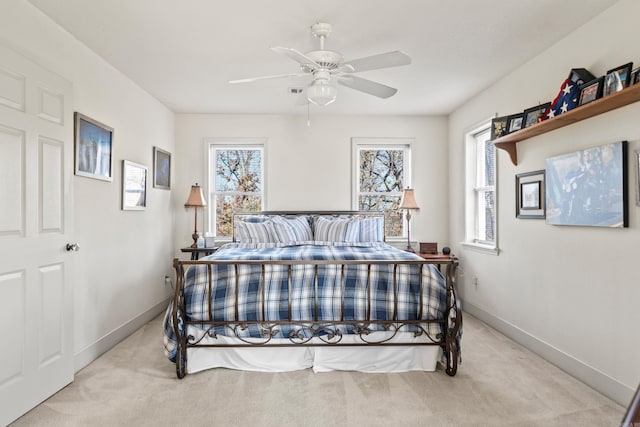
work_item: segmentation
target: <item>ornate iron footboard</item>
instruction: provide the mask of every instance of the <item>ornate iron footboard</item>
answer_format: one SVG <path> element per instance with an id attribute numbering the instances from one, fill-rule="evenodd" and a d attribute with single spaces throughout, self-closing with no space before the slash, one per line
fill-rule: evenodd
<path id="1" fill-rule="evenodd" d="M 363 261 L 359 260 L 287 260 L 235 261 L 221 260 L 183 261 L 176 258 L 173 263 L 176 273 L 176 285 L 172 313 L 174 331 L 177 338 L 176 369 L 178 378 L 182 378 L 186 375 L 187 349 L 191 347 L 245 347 L 266 345 L 283 347 L 328 345 L 337 346 L 377 346 L 436 345 L 443 349 L 447 375 L 455 376 L 459 357 L 458 333 L 462 324 L 462 314 L 455 287 L 458 258 L 452 257 L 448 260 Z M 342 290 L 345 291 L 344 270 L 346 265 L 364 265 L 370 273 L 371 265 L 382 264 L 393 266 L 394 272 L 393 290 L 394 300 L 393 320 L 372 320 L 368 309 L 364 319 L 346 320 L 344 314 L 345 297 L 342 291 L 342 310 L 339 320 L 318 320 L 318 302 L 317 285 L 312 319 L 292 320 L 291 311 L 291 273 L 294 265 L 314 266 L 314 279 L 317 284 L 318 270 L 320 265 L 335 265 L 342 269 Z M 213 321 L 213 312 L 209 309 L 208 320 L 196 321 L 186 319 L 184 291 L 186 270 L 192 265 L 205 265 L 208 270 L 207 294 L 210 301 L 213 283 L 212 267 L 217 264 L 232 266 L 235 270 L 235 279 L 237 284 L 239 267 L 245 265 L 260 265 L 263 284 L 266 265 L 288 265 L 289 307 L 288 318 L 280 321 L 265 320 L 265 287 L 261 285 L 259 291 L 262 295 L 262 308 L 261 319 L 250 321 L 238 320 L 238 286 L 235 286 L 235 319 L 230 321 Z M 428 264 L 442 264 L 447 266 L 444 274 L 446 281 L 446 306 L 443 319 L 423 319 L 422 304 L 419 304 L 418 320 L 399 319 L 397 315 L 397 283 L 395 279 L 398 266 L 405 264 L 418 264 L 420 269 L 420 302 L 423 295 L 422 270 Z M 215 327 L 227 327 L 231 334 L 241 340 L 241 344 L 212 344 L 201 342 L 205 336 L 216 338 Z M 408 343 L 388 342 L 401 330 L 410 326 L 415 337 L 425 334 L 431 339 L 422 343 Z M 258 341 L 244 339 L 238 335 L 239 331 L 246 329 L 250 325 L 257 325 L 263 332 L 264 339 Z M 359 337 L 360 343 L 343 343 L 341 331 L 330 327 L 339 325 L 353 326 L 353 332 Z M 392 334 L 379 341 L 368 340 L 371 325 L 380 325 Z M 293 327 L 294 331 L 289 334 L 287 343 L 271 343 L 272 337 L 278 333 L 278 327 L 285 326 Z M 194 325 L 205 330 L 199 338 L 187 334 L 187 325 Z M 444 332 L 433 337 L 428 330 L 428 324 L 441 324 Z M 368 275 L 367 280 L 367 307 L 371 306 L 371 296 Z M 320 339 L 321 343 L 310 341 L 314 337 Z"/>

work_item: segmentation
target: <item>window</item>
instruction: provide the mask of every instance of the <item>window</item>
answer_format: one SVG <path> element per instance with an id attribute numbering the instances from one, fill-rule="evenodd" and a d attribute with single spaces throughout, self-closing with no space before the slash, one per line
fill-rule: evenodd
<path id="1" fill-rule="evenodd" d="M 233 233 L 233 212 L 262 211 L 264 204 L 264 144 L 226 144 L 220 143 L 208 143 L 209 175 L 210 183 L 208 230 L 214 230 L 217 237 L 231 237 Z"/>
<path id="2" fill-rule="evenodd" d="M 496 206 L 497 202 L 496 191 L 496 156 L 495 147 L 490 139 L 490 128 L 488 124 L 470 132 L 467 136 L 467 192 L 466 215 L 467 243 L 473 244 L 490 249 L 495 250 L 497 246 L 497 227 Z"/>
<path id="3" fill-rule="evenodd" d="M 405 139 L 353 139 L 354 161 L 354 208 L 358 210 L 372 210 L 385 212 L 385 237 L 399 237 L 406 236 L 402 213 L 398 208 L 401 200 L 404 188 L 410 187 L 410 162 L 411 147 L 410 142 Z"/>

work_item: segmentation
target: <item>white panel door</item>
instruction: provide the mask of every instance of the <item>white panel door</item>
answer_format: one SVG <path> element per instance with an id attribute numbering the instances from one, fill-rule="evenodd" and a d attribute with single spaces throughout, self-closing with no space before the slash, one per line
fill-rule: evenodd
<path id="1" fill-rule="evenodd" d="M 66 250 L 72 231 L 72 195 L 73 147 L 72 84 L 17 53 L 0 44 L 0 335 L 4 344 L 0 365 L 0 425 L 5 425 L 14 420 L 73 380 L 73 304 L 72 269 L 73 253 Z"/>

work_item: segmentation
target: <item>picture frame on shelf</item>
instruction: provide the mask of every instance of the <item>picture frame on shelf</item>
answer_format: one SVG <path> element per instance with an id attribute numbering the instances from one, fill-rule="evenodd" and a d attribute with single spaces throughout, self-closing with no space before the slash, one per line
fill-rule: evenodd
<path id="1" fill-rule="evenodd" d="M 507 133 L 511 133 L 521 129 L 523 128 L 523 113 L 517 113 L 519 114 L 515 114 L 508 116 L 507 123 Z"/>
<path id="2" fill-rule="evenodd" d="M 171 186 L 171 153 L 154 146 L 153 149 L 153 187 L 157 188 L 170 190 Z"/>
<path id="3" fill-rule="evenodd" d="M 491 126 L 490 138 L 492 141 L 498 138 L 507 134 L 508 132 L 508 116 L 504 116 L 500 117 L 496 117 L 492 119 Z"/>
<path id="4" fill-rule="evenodd" d="M 516 218 L 523 219 L 545 219 L 545 197 L 544 193 L 545 187 L 545 169 L 525 173 L 517 174 L 515 179 L 516 201 Z"/>
<path id="5" fill-rule="evenodd" d="M 141 164 L 126 160 L 122 160 L 122 210 L 145 210 L 147 203 L 147 188 L 148 168 Z"/>
<path id="6" fill-rule="evenodd" d="M 552 102 L 545 102 L 547 103 L 540 104 L 536 106 L 525 109 L 523 113 L 523 129 L 537 123 L 542 119 L 543 115 L 550 106 Z"/>
<path id="7" fill-rule="evenodd" d="M 607 71 L 605 75 L 602 96 L 606 96 L 620 91 L 629 86 L 632 70 L 633 62 L 628 63 Z"/>
<path id="8" fill-rule="evenodd" d="M 546 159 L 545 206 L 547 223 L 553 225 L 563 225 L 620 228 L 628 227 L 628 206 L 627 195 L 628 191 L 627 168 L 627 141 L 619 141 L 614 143 L 606 144 L 553 157 Z"/>
<path id="9" fill-rule="evenodd" d="M 586 104 L 602 97 L 603 86 L 604 80 L 604 75 L 598 78 L 591 81 L 580 86 L 580 96 L 578 104 L 580 106 Z"/>
<path id="10" fill-rule="evenodd" d="M 74 175 L 107 181 L 113 181 L 113 138 L 114 130 L 113 128 L 78 112 L 74 112 Z"/>
<path id="11" fill-rule="evenodd" d="M 631 73 L 629 86 L 634 85 L 640 82 L 640 67 L 636 67 Z"/>

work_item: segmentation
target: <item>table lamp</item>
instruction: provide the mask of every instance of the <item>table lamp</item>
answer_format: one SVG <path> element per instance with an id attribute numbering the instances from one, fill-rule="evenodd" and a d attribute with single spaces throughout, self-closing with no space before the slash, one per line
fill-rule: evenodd
<path id="1" fill-rule="evenodd" d="M 197 211 L 198 207 L 202 207 L 206 206 L 206 201 L 205 201 L 201 187 L 197 183 L 191 186 L 191 191 L 187 200 L 184 206 L 187 207 L 195 207 L 194 233 L 192 235 L 193 241 L 192 248 L 196 248 L 199 235 L 197 229 Z"/>
<path id="2" fill-rule="evenodd" d="M 399 209 L 406 209 L 407 231 L 408 241 L 406 250 L 410 252 L 415 252 L 411 245 L 410 234 L 410 228 L 411 210 L 418 210 L 419 208 L 416 202 L 413 189 L 408 188 L 404 190 L 402 198 L 400 204 Z"/>

